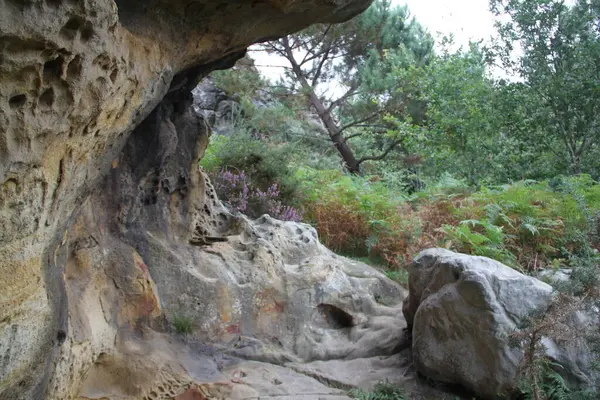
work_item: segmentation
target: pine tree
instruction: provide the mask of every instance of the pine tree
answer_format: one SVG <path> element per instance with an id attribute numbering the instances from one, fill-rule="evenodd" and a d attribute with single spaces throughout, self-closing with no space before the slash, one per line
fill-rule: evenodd
<path id="1" fill-rule="evenodd" d="M 262 45 L 265 50 L 285 58 L 290 66 L 282 83 L 288 90 L 303 94 L 307 100 L 307 105 L 315 110 L 326 128 L 331 140 L 343 159 L 347 170 L 353 173 L 359 173 L 361 164 L 368 160 L 380 160 L 401 144 L 404 140 L 383 117 L 392 111 L 395 115 L 422 113 L 423 106 L 398 87 L 396 74 L 391 73 L 400 66 L 426 64 L 432 52 L 433 41 L 430 35 L 410 16 L 406 7 L 392 7 L 389 0 L 378 0 L 361 15 L 346 23 L 335 25 L 316 25 L 299 33 Z M 360 135 L 386 135 L 387 142 L 378 155 L 355 156 L 349 140 Z M 343 88 L 343 93 L 330 97 L 328 93 L 333 85 Z"/>

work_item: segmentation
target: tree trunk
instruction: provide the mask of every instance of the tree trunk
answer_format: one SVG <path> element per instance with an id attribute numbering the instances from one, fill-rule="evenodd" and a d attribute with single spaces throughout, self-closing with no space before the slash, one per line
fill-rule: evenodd
<path id="1" fill-rule="evenodd" d="M 330 112 L 316 94 L 313 87 L 309 84 L 294 57 L 292 51 L 287 43 L 285 44 L 286 57 L 292 66 L 294 74 L 299 81 L 302 87 L 309 95 L 309 100 L 311 104 L 315 109 L 328 132 L 331 140 L 341 156 L 348 171 L 353 174 L 360 174 L 360 163 L 355 156 L 344 137 L 339 126 L 335 122 Z"/>
<path id="2" fill-rule="evenodd" d="M 311 104 L 316 110 L 321 120 L 325 126 L 334 145 L 342 157 L 348 171 L 354 174 L 360 173 L 360 163 L 356 158 L 352 150 L 348 145 L 347 142 L 341 133 L 340 128 L 333 119 L 330 112 L 326 109 L 324 105 L 312 90 L 310 93 L 310 100 Z"/>

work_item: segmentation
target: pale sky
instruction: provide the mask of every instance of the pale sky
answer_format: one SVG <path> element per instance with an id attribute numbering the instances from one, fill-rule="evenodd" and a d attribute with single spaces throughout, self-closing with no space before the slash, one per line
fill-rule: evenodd
<path id="1" fill-rule="evenodd" d="M 483 39 L 487 41 L 494 33 L 494 17 L 489 10 L 488 0 L 394 0 L 393 3 L 400 5 L 406 4 L 412 16 L 423 25 L 437 38 L 437 34 L 446 35 L 453 33 L 457 46 L 467 46 L 470 40 L 478 40 Z M 257 52 L 249 53 L 256 61 L 257 66 L 263 75 L 270 78 L 275 78 L 281 73 L 281 69 L 272 67 L 279 65 L 286 65 L 284 61 L 276 57 Z"/>
<path id="2" fill-rule="evenodd" d="M 454 34 L 457 44 L 466 46 L 470 40 L 489 39 L 495 32 L 494 25 L 494 17 L 489 10 L 489 5 L 488 0 L 397 0 L 392 2 L 399 5 L 405 4 L 416 20 L 428 28 L 435 37 L 438 32 L 444 35 Z"/>

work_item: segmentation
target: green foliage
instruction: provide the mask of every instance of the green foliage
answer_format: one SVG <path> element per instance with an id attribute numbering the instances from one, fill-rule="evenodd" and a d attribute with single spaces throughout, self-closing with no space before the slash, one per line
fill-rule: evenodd
<path id="1" fill-rule="evenodd" d="M 428 129 L 424 145 L 433 150 L 430 161 L 432 167 L 438 170 L 443 165 L 446 170 L 450 169 L 468 181 L 470 185 L 478 185 L 483 178 L 488 178 L 497 166 L 494 162 L 495 153 L 500 145 L 494 103 L 495 90 L 493 81 L 487 76 L 485 52 L 476 43 L 472 43 L 467 51 L 449 52 L 448 47 L 452 43 L 448 39 L 440 56 L 434 58 L 430 64 L 424 67 L 418 77 L 421 99 L 427 106 L 427 125 Z"/>
<path id="2" fill-rule="evenodd" d="M 335 202 L 341 206 L 357 206 L 365 217 L 375 224 L 384 219 L 388 211 L 404 203 L 408 197 L 402 193 L 392 191 L 386 183 L 382 181 L 373 182 L 363 177 L 347 175 L 340 170 L 319 170 L 307 167 L 298 167 L 295 177 L 301 184 L 299 190 L 306 202 Z"/>
<path id="3" fill-rule="evenodd" d="M 353 389 L 348 392 L 348 395 L 355 399 L 360 400 L 407 400 L 407 398 L 404 394 L 402 389 L 392 384 L 385 382 L 381 382 L 376 384 L 372 391 L 368 392 L 360 389 Z"/>
<path id="4" fill-rule="evenodd" d="M 240 171 L 245 171 L 250 175 L 254 185 L 264 191 L 274 183 L 278 183 L 282 198 L 287 201 L 294 196 L 297 183 L 290 165 L 293 148 L 288 144 L 272 144 L 252 137 L 241 129 L 239 132 L 230 137 L 221 136 L 217 135 L 213 136 L 204 156 L 199 164 L 208 172 L 215 172 L 223 168 Z"/>
<path id="5" fill-rule="evenodd" d="M 172 322 L 173 326 L 176 332 L 183 335 L 192 333 L 193 329 L 193 320 L 185 315 L 179 314 L 174 314 Z"/>
<path id="6" fill-rule="evenodd" d="M 491 257 L 517 268 L 528 271 L 535 270 L 553 260 L 560 264 L 572 264 L 577 259 L 573 256 L 591 246 L 587 242 L 590 236 L 589 222 L 586 215 L 590 214 L 595 215 L 600 206 L 597 202 L 597 192 L 600 187 L 597 183 L 591 184 L 589 176 L 564 179 L 562 185 L 572 187 L 571 191 L 558 191 L 548 182 L 541 183 L 524 181 L 511 185 L 505 185 L 494 188 L 483 188 L 462 201 L 460 208 L 455 209 L 455 215 L 463 221 L 456 226 L 443 227 L 451 248 L 461 251 Z M 589 207 L 581 202 L 586 198 L 591 199 L 594 203 L 591 212 Z"/>
<path id="7" fill-rule="evenodd" d="M 466 220 L 461 222 L 458 226 L 445 225 L 443 229 L 449 242 L 447 246 L 452 247 L 456 247 L 459 251 L 475 255 L 484 256 L 495 259 L 513 267 L 517 266 L 516 258 L 505 246 L 506 235 L 503 231 L 502 226 L 495 225 L 487 220 Z M 473 229 L 471 228 L 479 228 L 481 233 Z"/>
<path id="8" fill-rule="evenodd" d="M 405 287 L 407 287 L 408 283 L 409 275 L 407 270 L 403 269 L 399 270 L 397 270 L 387 271 L 386 274 L 388 278 L 400 284 Z"/>
<path id="9" fill-rule="evenodd" d="M 287 44 L 297 53 L 304 47 L 306 59 L 297 58 L 312 89 L 301 88 L 296 74 L 286 77 L 281 88 L 265 84 L 251 67 L 220 72 L 213 78 L 229 92 L 237 92 L 242 108 L 233 137 L 214 137 L 201 164 L 208 172 L 225 168 L 248 172 L 255 186 L 264 190 L 277 182 L 284 204 L 304 209 L 307 221 L 315 224 L 324 243 L 336 251 L 386 264 L 394 273 L 422 248 L 440 245 L 468 253 L 492 257 L 523 271 L 533 272 L 543 267 L 578 266 L 574 275 L 581 274 L 579 292 L 594 284 L 596 256 L 592 249 L 600 247 L 600 187 L 590 175 L 558 176 L 569 173 L 570 163 L 559 149 L 565 142 L 553 133 L 568 119 L 549 119 L 549 105 L 540 104 L 540 97 L 560 94 L 558 90 L 579 90 L 576 82 L 558 83 L 549 81 L 550 72 L 535 55 L 528 68 L 524 68 L 531 49 L 543 53 L 538 43 L 529 41 L 525 28 L 535 22 L 537 30 L 563 43 L 564 47 L 551 49 L 555 62 L 563 59 L 588 83 L 589 64 L 577 47 L 586 44 L 595 58 L 593 39 L 583 36 L 593 8 L 564 8 L 554 1 L 493 1 L 507 7 L 518 37 L 504 37 L 505 50 L 512 39 L 531 44 L 518 64 L 522 79 L 520 83 L 493 82 L 486 70 L 490 60 L 488 51 L 477 43 L 456 52 L 448 51 L 451 41 L 445 40 L 438 55 L 432 53 L 430 37 L 403 7 L 396 8 L 384 0 L 375 2 L 367 12 L 345 24 L 315 26 L 288 38 Z M 378 155 L 396 140 L 399 146 L 386 156 L 387 163 L 363 162 L 363 176 L 347 176 L 324 130 L 305 109 L 313 93 L 329 107 L 342 128 L 377 110 L 376 117 L 346 128 L 341 133 L 352 136 L 351 149 L 359 154 Z M 340 102 L 318 92 L 333 81 L 350 90 Z M 593 110 L 596 94 L 582 89 L 586 101 L 579 99 L 580 111 L 587 100 Z M 540 21 L 551 11 L 565 19 L 553 28 L 553 21 Z M 581 165 L 593 172 L 593 161 L 581 153 Z M 581 111 L 578 126 L 585 127 L 592 114 Z M 281 40 L 269 48 L 279 53 L 286 45 Z M 572 79 L 559 70 L 553 75 L 558 81 Z M 543 83 L 552 83 L 553 93 L 540 91 Z M 598 140 L 586 140 L 591 155 Z"/>
<path id="10" fill-rule="evenodd" d="M 516 85 L 522 101 L 518 103 L 507 103 L 505 108 L 518 107 L 523 109 L 522 114 L 528 116 L 525 130 L 513 131 L 522 139 L 543 150 L 554 152 L 558 160 L 563 159 L 572 173 L 580 173 L 583 169 L 598 174 L 598 159 L 591 161 L 588 155 L 597 151 L 600 140 L 600 132 L 597 128 L 600 114 L 600 82 L 598 78 L 598 64 L 600 60 L 600 41 L 596 32 L 600 16 L 600 2 L 596 0 L 576 0 L 572 6 L 561 0 L 490 0 L 491 7 L 496 14 L 510 16 L 508 20 L 497 24 L 501 40 L 496 49 L 505 65 L 522 79 L 522 83 Z M 512 50 L 517 46 L 521 46 L 522 54 L 515 62 Z"/>
<path id="11" fill-rule="evenodd" d="M 232 96 L 237 96 L 238 98 L 247 97 L 251 98 L 256 96 L 267 86 L 266 82 L 254 68 L 245 66 L 237 67 L 237 66 L 230 70 L 226 70 L 214 71 L 211 76 L 217 87 L 218 87 L 229 95 Z"/>
<path id="12" fill-rule="evenodd" d="M 572 400 L 571 392 L 564 379 L 554 368 L 561 368 L 561 365 L 554 365 L 549 362 L 544 360 L 539 362 L 541 364 L 538 366 L 540 377 L 540 382 L 537 394 L 534 390 L 531 381 L 527 380 L 522 381 L 519 388 L 525 400 Z"/>

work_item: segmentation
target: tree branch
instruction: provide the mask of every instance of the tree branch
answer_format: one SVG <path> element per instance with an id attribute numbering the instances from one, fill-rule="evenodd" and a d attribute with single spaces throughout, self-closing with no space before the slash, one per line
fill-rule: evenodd
<path id="1" fill-rule="evenodd" d="M 397 139 L 388 146 L 384 151 L 384 152 L 379 155 L 375 156 L 365 156 L 358 160 L 359 165 L 366 161 L 378 161 L 384 158 L 396 147 L 403 142 L 403 139 Z"/>
<path id="2" fill-rule="evenodd" d="M 334 101 L 333 100 L 327 110 L 330 112 L 332 111 L 347 99 L 357 94 L 357 90 L 359 86 L 355 81 L 346 92 L 340 97 Z"/>
<path id="3" fill-rule="evenodd" d="M 307 50 L 307 53 L 303 59 L 299 64 L 301 66 L 310 60 L 306 58 L 312 53 L 314 54 L 313 51 L 317 48 L 319 44 L 323 42 L 328 33 L 332 26 L 330 23 L 325 29 L 325 30 L 320 40 L 316 41 L 315 40 L 315 45 L 309 50 Z M 310 58 L 313 59 L 317 58 L 320 56 L 318 55 L 315 56 Z"/>
<path id="4" fill-rule="evenodd" d="M 349 123 L 341 127 L 339 132 L 341 133 L 346 130 L 350 128 L 361 124 L 365 122 L 367 122 L 373 119 L 378 116 L 380 113 L 378 110 L 378 112 L 371 114 L 368 116 L 358 120 Z"/>
<path id="5" fill-rule="evenodd" d="M 357 133 L 344 137 L 343 141 L 346 142 L 351 139 L 355 137 L 358 137 L 363 135 L 363 133 Z"/>
<path id="6" fill-rule="evenodd" d="M 286 58 L 287 58 L 286 53 L 281 49 L 280 49 L 277 47 L 271 42 L 267 42 L 263 44 L 264 46 L 270 48 L 272 52 L 273 51 Z"/>
<path id="7" fill-rule="evenodd" d="M 319 77 L 320 77 L 323 65 L 324 65 L 328 58 L 331 48 L 331 46 L 328 46 L 319 63 L 316 70 L 315 70 L 313 78 L 311 82 L 311 86 L 314 88 L 316 85 Z"/>

